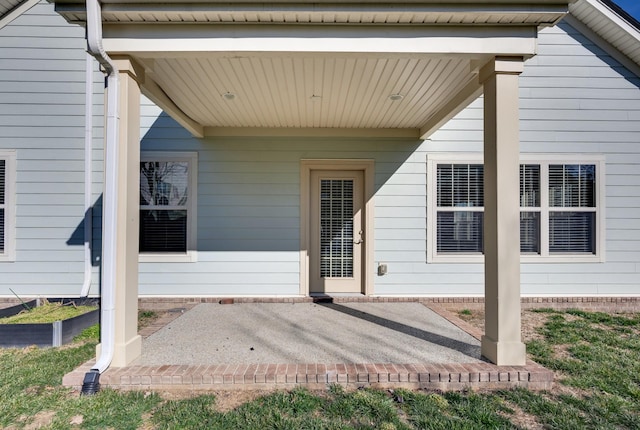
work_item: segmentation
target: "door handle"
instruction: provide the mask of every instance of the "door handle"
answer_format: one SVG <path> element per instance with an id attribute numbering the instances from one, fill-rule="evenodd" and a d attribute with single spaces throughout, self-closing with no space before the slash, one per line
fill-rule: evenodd
<path id="1" fill-rule="evenodd" d="M 354 244 L 359 245 L 357 244 L 361 244 L 365 241 L 364 240 L 362 237 L 363 232 L 361 229 L 358 234 L 358 239 L 354 239 L 353 242 Z"/>

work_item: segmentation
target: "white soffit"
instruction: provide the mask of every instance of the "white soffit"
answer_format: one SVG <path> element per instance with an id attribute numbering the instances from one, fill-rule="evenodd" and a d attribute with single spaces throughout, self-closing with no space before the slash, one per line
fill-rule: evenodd
<path id="1" fill-rule="evenodd" d="M 310 2 L 287 0 L 275 3 L 242 1 L 175 1 L 171 2 L 103 0 L 104 47 L 110 54 L 130 56 L 144 68 L 143 92 L 195 135 L 238 134 L 272 130 L 276 133 L 306 133 L 310 130 L 322 130 L 329 135 L 341 129 L 348 135 L 359 129 L 363 134 L 424 138 L 480 92 L 477 69 L 496 56 L 530 57 L 536 53 L 536 28 L 554 24 L 566 14 L 568 0 L 496 0 L 490 3 L 477 0 L 455 1 L 357 1 L 342 3 L 317 0 Z M 85 19 L 83 2 L 76 0 L 51 0 L 56 2 L 56 10 L 69 21 L 82 23 Z"/>
<path id="2" fill-rule="evenodd" d="M 0 19 L 12 10 L 17 7 L 26 0 L 0 0 Z"/>
<path id="3" fill-rule="evenodd" d="M 604 2 L 599 0 L 581 0 L 569 6 L 570 14 L 609 44 L 625 55 L 638 66 L 640 66 L 640 30 L 626 20 Z"/>
<path id="4" fill-rule="evenodd" d="M 39 0 L 0 0 L 0 29 L 7 25 L 23 13 L 38 3 Z"/>
<path id="5" fill-rule="evenodd" d="M 189 117 L 206 127 L 340 128 L 362 128 L 418 129 L 445 104 L 452 94 L 456 94 L 474 79 L 468 59 L 455 57 L 440 59 L 434 58 L 390 57 L 342 55 L 318 56 L 291 54 L 287 55 L 212 56 L 196 58 L 159 58 L 147 63 L 146 76 L 153 79 Z M 391 100 L 390 95 L 401 95 L 400 100 Z"/>
<path id="6" fill-rule="evenodd" d="M 104 22 L 133 23 L 157 23 L 168 22 L 191 23 L 325 23 L 364 24 L 424 24 L 467 25 L 471 24 L 536 25 L 554 25 L 566 12 L 567 3 L 573 0 L 496 0 L 489 2 L 476 0 L 456 1 L 392 1 L 352 1 L 346 2 L 326 1 L 293 1 L 267 2 L 245 1 L 182 1 L 164 2 L 146 1 L 130 2 L 115 0 L 103 0 L 102 5 Z M 83 2 L 56 0 L 57 10 L 72 22 L 84 22 L 86 18 Z"/>

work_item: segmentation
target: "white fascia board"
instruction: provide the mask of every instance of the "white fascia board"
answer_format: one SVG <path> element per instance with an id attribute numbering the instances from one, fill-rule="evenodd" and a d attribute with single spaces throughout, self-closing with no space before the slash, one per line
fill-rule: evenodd
<path id="1" fill-rule="evenodd" d="M 595 9 L 603 15 L 607 17 L 611 22 L 622 29 L 626 32 L 632 37 L 640 42 L 640 32 L 626 20 L 619 16 L 616 12 L 599 0 L 582 0 L 594 9 Z"/>
<path id="2" fill-rule="evenodd" d="M 159 53 L 174 56 L 186 56 L 204 52 L 244 52 L 375 53 L 432 54 L 510 55 L 531 56 L 536 54 L 536 28 L 525 26 L 496 27 L 492 26 L 457 27 L 409 27 L 397 26 L 384 28 L 371 26 L 345 27 L 335 26 L 269 26 L 243 25 L 226 26 L 180 25 L 106 25 L 104 31 L 104 46 L 108 53 Z"/>

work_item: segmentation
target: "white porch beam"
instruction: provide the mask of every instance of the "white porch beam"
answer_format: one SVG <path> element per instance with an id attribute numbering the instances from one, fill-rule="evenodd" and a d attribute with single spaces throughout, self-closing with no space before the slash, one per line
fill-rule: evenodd
<path id="1" fill-rule="evenodd" d="M 170 24 L 143 25 L 137 24 L 120 25 L 106 24 L 104 28 L 104 48 L 109 53 L 126 53 L 139 57 L 153 57 L 159 54 L 170 55 L 175 58 L 191 56 L 205 52 L 245 52 L 348 53 L 418 54 L 437 56 L 448 55 L 480 55 L 531 56 L 536 54 L 536 29 L 532 26 L 507 26 L 443 27 L 395 26 L 391 29 L 385 27 L 368 25 L 356 26 L 314 25 L 295 26 L 285 25 L 253 25 L 213 26 Z"/>
<path id="2" fill-rule="evenodd" d="M 195 137 L 202 138 L 205 136 L 204 126 L 192 119 L 170 99 L 157 83 L 148 75 L 141 86 L 141 92 L 189 132 Z"/>
<path id="3" fill-rule="evenodd" d="M 526 360 L 526 349 L 521 340 L 520 261 L 519 157 L 519 75 L 523 70 L 523 58 L 497 58 L 482 68 L 479 77 L 484 87 L 484 236 L 485 274 L 485 332 L 481 342 L 482 355 L 498 365 L 524 365 Z"/>
<path id="4" fill-rule="evenodd" d="M 245 128 L 225 127 L 205 127 L 205 135 L 209 137 L 218 136 L 240 136 L 244 137 L 251 136 L 266 137 L 264 136 L 277 137 L 291 136 L 298 137 L 349 137 L 358 138 L 362 137 L 383 138 L 394 138 L 419 140 L 419 129 L 400 128 L 396 129 L 382 128 L 307 128 L 259 127 L 249 127 Z"/>

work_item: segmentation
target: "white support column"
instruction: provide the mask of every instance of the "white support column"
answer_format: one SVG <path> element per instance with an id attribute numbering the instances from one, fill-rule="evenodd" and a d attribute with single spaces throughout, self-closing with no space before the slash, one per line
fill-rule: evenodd
<path id="1" fill-rule="evenodd" d="M 141 338 L 137 333 L 138 307 L 139 204 L 140 126 L 140 89 L 138 81 L 142 79 L 133 63 L 127 58 L 112 57 L 119 72 L 119 137 L 117 193 L 118 199 L 116 246 L 117 256 L 116 260 L 115 293 L 115 335 L 114 356 L 112 362 L 112 367 L 124 367 L 141 356 Z"/>
<path id="2" fill-rule="evenodd" d="M 484 87 L 484 241 L 485 267 L 485 333 L 482 339 L 482 355 L 498 365 L 524 365 L 526 358 L 525 346 L 521 340 L 520 266 L 519 157 L 519 75 L 523 70 L 523 58 L 498 58 L 483 67 L 480 73 L 480 81 Z"/>

